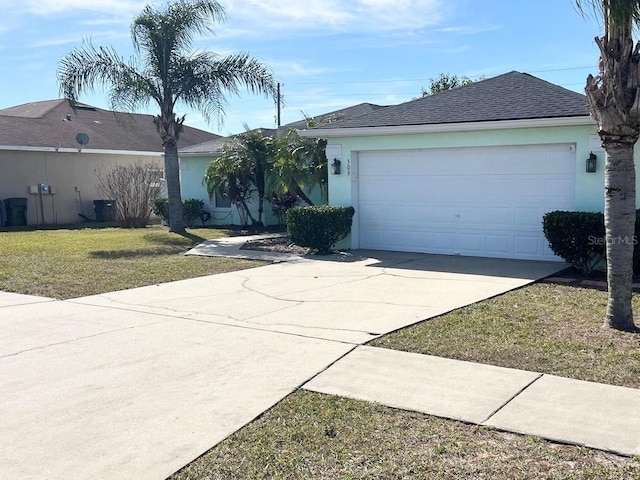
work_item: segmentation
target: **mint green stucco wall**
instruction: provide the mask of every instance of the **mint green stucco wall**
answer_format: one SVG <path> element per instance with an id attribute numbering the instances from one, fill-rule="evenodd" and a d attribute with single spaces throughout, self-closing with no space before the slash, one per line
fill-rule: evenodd
<path id="1" fill-rule="evenodd" d="M 575 202 L 576 210 L 593 211 L 602 211 L 604 207 L 604 150 L 593 149 L 598 157 L 598 169 L 596 173 L 585 173 L 585 161 L 592 149 L 588 137 L 596 133 L 596 126 L 575 126 L 573 127 L 549 127 L 517 129 L 401 135 L 382 135 L 374 137 L 351 137 L 329 139 L 328 145 L 341 145 L 343 166 L 341 175 L 329 175 L 329 196 L 331 204 L 347 206 L 353 203 L 354 176 L 349 176 L 346 171 L 350 170 L 355 174 L 357 151 L 416 149 L 459 147 L 503 146 L 550 144 L 568 143 L 576 145 L 576 179 Z M 640 165 L 640 152 L 636 149 L 636 166 Z"/>
<path id="2" fill-rule="evenodd" d="M 596 134 L 596 126 L 582 126 L 548 127 L 419 134 L 332 138 L 328 142 L 328 150 L 338 145 L 341 150 L 342 171 L 340 175 L 329 175 L 329 201 L 330 205 L 355 206 L 356 198 L 357 153 L 361 151 L 444 148 L 451 148 L 553 144 L 576 144 L 576 183 L 574 195 L 576 210 L 589 211 L 604 211 L 604 152 L 596 142 L 595 147 L 589 137 Z M 585 161 L 592 149 L 598 158 L 597 173 L 585 173 Z M 640 153 L 636 147 L 635 159 L 636 169 L 640 163 Z M 338 247 L 349 248 L 351 239 L 345 239 Z M 637 178 L 637 188 L 640 192 L 640 174 Z"/>
<path id="3" fill-rule="evenodd" d="M 236 208 L 226 209 L 215 209 L 209 199 L 206 188 L 202 182 L 209 163 L 214 157 L 209 156 L 205 157 L 180 157 L 180 170 L 181 194 L 183 199 L 202 199 L 205 203 L 205 209 L 211 212 L 212 218 L 210 223 L 213 225 L 241 225 L 241 220 Z M 272 214 L 271 208 L 269 203 L 264 201 L 264 220 L 265 225 L 274 225 L 278 223 L 277 217 Z M 313 192 L 305 192 L 315 204 L 323 204 L 319 188 L 315 188 Z M 250 205 L 253 214 L 257 219 L 258 202 L 256 196 Z"/>

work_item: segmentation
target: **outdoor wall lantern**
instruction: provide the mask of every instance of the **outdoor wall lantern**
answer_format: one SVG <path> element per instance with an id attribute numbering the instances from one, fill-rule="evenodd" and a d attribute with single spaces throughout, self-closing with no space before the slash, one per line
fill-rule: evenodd
<path id="1" fill-rule="evenodd" d="M 589 156 L 586 160 L 586 172 L 588 173 L 592 173 L 596 172 L 597 168 L 597 157 L 592 151 Z"/>
<path id="2" fill-rule="evenodd" d="M 340 173 L 340 171 L 341 161 L 336 158 L 334 158 L 334 159 L 331 166 L 331 170 L 332 174 L 337 175 L 341 174 Z"/>

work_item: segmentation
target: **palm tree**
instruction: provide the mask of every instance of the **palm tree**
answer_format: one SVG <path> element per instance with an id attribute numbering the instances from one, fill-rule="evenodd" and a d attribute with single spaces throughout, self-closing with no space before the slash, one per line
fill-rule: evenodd
<path id="1" fill-rule="evenodd" d="M 75 49 L 61 60 L 58 72 L 58 80 L 62 94 L 74 105 L 81 93 L 98 86 L 107 87 L 112 110 L 134 111 L 149 104 L 156 104 L 160 112 L 153 120 L 162 141 L 169 202 L 170 232 L 184 232 L 179 177 L 178 143 L 185 116 L 177 117 L 174 110 L 178 102 L 199 112 L 209 121 L 213 114 L 222 119 L 226 103 L 225 94 L 238 94 L 241 86 L 252 92 L 275 98 L 276 88 L 272 74 L 268 68 L 247 54 L 238 54 L 222 57 L 212 52 L 192 52 L 191 48 L 195 36 L 210 31 L 213 24 L 226 19 L 223 7 L 215 0 L 177 0 L 157 9 L 147 5 L 131 24 L 131 36 L 138 57 L 127 64 L 112 48 L 95 47 L 89 43 L 83 48 Z"/>
<path id="2" fill-rule="evenodd" d="M 273 138 L 263 135 L 261 129 L 251 130 L 245 125 L 245 132 L 235 136 L 224 144 L 220 157 L 211 161 L 205 175 L 204 182 L 211 197 L 216 192 L 228 195 L 232 202 L 240 206 L 239 211 L 245 212 L 255 227 L 263 227 L 264 202 L 266 194 L 266 178 L 271 167 Z M 255 188 L 258 198 L 258 218 L 254 219 L 247 206 L 248 199 L 244 201 L 234 201 L 229 188 L 240 183 L 248 184 Z"/>
<path id="3" fill-rule="evenodd" d="M 255 191 L 254 180 L 251 171 L 251 166 L 247 164 L 247 158 L 241 156 L 229 154 L 227 144 L 223 148 L 227 153 L 210 162 L 208 166 L 203 179 L 203 183 L 207 189 L 209 196 L 212 197 L 217 193 L 228 198 L 237 209 L 243 225 L 248 225 L 249 219 L 253 225 L 256 222 L 248 206 Z"/>
<path id="4" fill-rule="evenodd" d="M 607 272 L 609 295 L 605 321 L 605 326 L 624 331 L 636 331 L 632 309 L 632 263 L 635 238 L 636 205 L 634 147 L 640 135 L 640 43 L 634 46 L 633 34 L 634 26 L 640 26 L 640 0 L 575 0 L 579 11 L 584 14 L 584 5 L 588 4 L 597 16 L 603 19 L 604 35 L 595 39 L 600 50 L 599 73 L 596 77 L 589 75 L 585 90 L 591 115 L 597 122 L 599 135 L 606 153 L 605 168 L 605 213 Z"/>
<path id="5" fill-rule="evenodd" d="M 289 129 L 282 136 L 275 140 L 274 157 L 269 178 L 269 190 L 281 196 L 287 193 L 295 195 L 309 205 L 314 205 L 313 201 L 307 196 L 304 190 L 312 192 L 316 186 L 320 187 L 323 200 L 327 201 L 328 181 L 327 159 L 325 153 L 327 141 L 325 139 L 301 137 L 295 129 Z M 317 126 L 313 119 L 307 118 L 307 127 Z"/>

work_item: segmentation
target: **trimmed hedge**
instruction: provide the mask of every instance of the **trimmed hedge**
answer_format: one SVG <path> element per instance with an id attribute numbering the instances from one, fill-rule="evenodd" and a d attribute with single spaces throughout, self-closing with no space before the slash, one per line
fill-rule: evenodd
<path id="1" fill-rule="evenodd" d="M 552 251 L 557 255 L 587 275 L 591 273 L 596 266 L 606 258 L 606 248 L 604 218 L 604 214 L 596 212 L 584 212 L 554 211 L 543 215 L 543 230 Z M 633 270 L 635 278 L 640 276 L 640 246 L 636 243 L 634 247 Z M 640 238 L 640 211 L 636 211 L 635 239 Z"/>
<path id="2" fill-rule="evenodd" d="M 183 209 L 183 219 L 187 227 L 192 227 L 194 223 L 199 217 L 201 212 L 204 207 L 204 201 L 197 199 L 187 199 L 182 201 Z M 164 197 L 157 197 L 154 202 L 153 212 L 160 217 L 165 223 L 169 223 L 169 212 L 168 199 Z"/>
<path id="3" fill-rule="evenodd" d="M 327 254 L 336 243 L 344 238 L 350 233 L 353 216 L 355 212 L 354 207 L 322 206 L 310 206 L 308 207 L 294 207 L 288 210 L 286 214 L 287 230 L 292 242 L 301 246 L 315 249 L 322 254 Z"/>
<path id="4" fill-rule="evenodd" d="M 605 237 L 604 214 L 595 212 L 552 211 L 543 216 L 543 231 L 551 249 L 554 253 L 587 275 L 591 273 L 596 265 L 605 258 L 606 249 L 604 241 Z"/>

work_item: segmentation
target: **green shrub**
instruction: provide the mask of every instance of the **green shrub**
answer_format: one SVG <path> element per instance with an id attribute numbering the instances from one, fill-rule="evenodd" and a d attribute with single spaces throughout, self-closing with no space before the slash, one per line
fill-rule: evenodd
<path id="1" fill-rule="evenodd" d="M 153 209 L 153 213 L 158 216 L 167 224 L 169 220 L 169 203 L 168 198 L 162 197 L 158 197 L 154 199 Z"/>
<path id="2" fill-rule="evenodd" d="M 555 211 L 546 214 L 543 218 L 543 230 L 553 252 L 569 263 L 582 271 L 586 275 L 590 274 L 597 265 L 606 258 L 606 250 L 604 218 L 604 214 L 595 212 L 577 212 Z M 634 237 L 633 274 L 636 279 L 640 278 L 640 246 L 637 241 L 640 237 L 640 210 L 636 210 L 636 217 Z"/>
<path id="3" fill-rule="evenodd" d="M 351 231 L 352 220 L 355 210 L 351 207 L 323 206 L 311 206 L 309 207 L 294 207 L 288 210 L 286 214 L 287 230 L 293 243 L 301 246 L 315 249 L 322 254 L 327 254 L 338 241 L 344 239 Z"/>
<path id="4" fill-rule="evenodd" d="M 590 274 L 593 270 L 605 257 L 606 253 L 604 215 L 596 212 L 586 212 L 554 211 L 543 215 L 543 230 L 552 251 L 567 262 L 580 270 L 586 275 Z"/>
<path id="5" fill-rule="evenodd" d="M 199 199 L 187 199 L 183 201 L 183 217 L 185 224 L 189 227 L 193 227 L 196 220 L 200 218 L 200 215 L 204 207 L 204 202 Z"/>
<path id="6" fill-rule="evenodd" d="M 197 199 L 187 199 L 182 201 L 183 207 L 183 220 L 188 227 L 192 227 L 195 221 L 199 218 L 204 206 L 204 201 Z M 169 223 L 169 202 L 167 198 L 161 197 L 157 197 L 154 201 L 153 212 L 161 218 L 165 223 Z"/>

